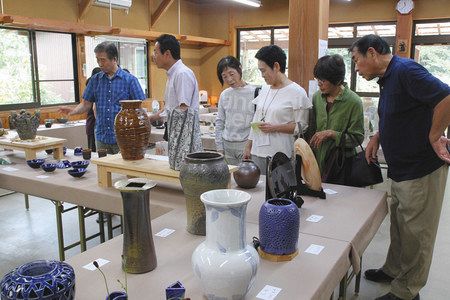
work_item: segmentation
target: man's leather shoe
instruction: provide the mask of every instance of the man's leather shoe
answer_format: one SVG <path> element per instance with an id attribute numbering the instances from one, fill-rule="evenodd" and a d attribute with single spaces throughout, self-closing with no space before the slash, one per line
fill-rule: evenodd
<path id="1" fill-rule="evenodd" d="M 376 300 L 405 300 L 403 299 L 398 297 L 391 293 L 388 293 L 384 295 L 375 299 Z M 420 300 L 420 295 L 418 294 L 411 300 Z"/>
<path id="2" fill-rule="evenodd" d="M 364 274 L 366 279 L 372 281 L 377 282 L 381 282 L 390 283 L 394 278 L 388 275 L 380 268 L 381 269 L 372 269 L 366 270 Z"/>

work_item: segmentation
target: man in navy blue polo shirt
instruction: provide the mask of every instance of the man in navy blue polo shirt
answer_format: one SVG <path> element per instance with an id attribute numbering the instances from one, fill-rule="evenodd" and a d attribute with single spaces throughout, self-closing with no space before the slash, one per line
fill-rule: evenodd
<path id="1" fill-rule="evenodd" d="M 350 49 L 356 70 L 366 81 L 379 77 L 380 95 L 378 110 L 379 118 L 379 132 L 372 137 L 366 149 L 366 161 L 376 160 L 376 153 L 381 143 L 388 167 L 388 177 L 392 179 L 390 213 L 391 228 L 390 229 L 391 241 L 385 264 L 379 269 L 370 269 L 365 272 L 366 279 L 378 282 L 391 282 L 391 292 L 376 299 L 420 299 L 419 291 L 426 283 L 430 267 L 443 199 L 450 160 L 450 155 L 447 149 L 449 140 L 442 135 L 450 123 L 450 87 L 433 76 L 423 67 L 412 60 L 392 55 L 388 44 L 377 35 L 367 35 L 355 42 Z"/>
<path id="2" fill-rule="evenodd" d="M 105 149 L 111 154 L 119 153 L 114 130 L 114 120 L 121 107 L 119 101 L 122 100 L 143 100 L 146 98 L 137 78 L 122 69 L 118 66 L 118 52 L 116 46 L 110 42 L 103 42 L 96 46 L 94 50 L 98 64 L 102 71 L 91 77 L 82 97 L 85 101 L 82 101 L 76 108 L 65 107 L 61 107 L 59 111 L 71 115 L 87 112 L 95 102 L 96 112 L 95 136 L 97 149 Z"/>

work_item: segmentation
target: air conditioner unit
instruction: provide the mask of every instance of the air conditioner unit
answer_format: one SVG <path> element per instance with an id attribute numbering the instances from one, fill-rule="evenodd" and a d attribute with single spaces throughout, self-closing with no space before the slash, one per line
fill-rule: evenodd
<path id="1" fill-rule="evenodd" d="M 109 7 L 111 1 L 111 7 L 117 9 L 128 9 L 130 8 L 132 4 L 132 0 L 95 0 L 94 5 Z"/>

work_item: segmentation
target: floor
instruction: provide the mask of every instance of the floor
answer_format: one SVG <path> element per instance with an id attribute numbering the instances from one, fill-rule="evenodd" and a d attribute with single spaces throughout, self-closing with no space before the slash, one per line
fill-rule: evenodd
<path id="1" fill-rule="evenodd" d="M 23 194 L 13 193 L 9 194 L 5 191 L 0 189 L 0 205 L 0 277 L 14 267 L 33 260 L 42 259 L 58 259 L 56 226 L 54 206 L 50 201 L 35 197 L 30 197 L 30 208 L 28 212 L 25 208 Z M 442 211 L 433 260 L 428 282 L 421 292 L 421 299 L 450 299 L 450 286 L 447 272 L 450 268 L 450 261 L 448 257 L 450 250 L 450 188 L 447 188 Z M 389 223 L 387 217 L 373 240 L 366 250 L 363 259 L 363 269 L 380 267 L 384 261 L 389 241 Z M 378 296 L 385 294 L 389 289 L 388 285 L 369 282 L 363 278 L 359 295 L 353 293 L 353 282 L 348 290 L 348 299 L 373 299 Z M 64 236 L 66 243 L 73 243 L 78 236 L 78 219 L 76 210 L 63 214 Z M 86 229 L 89 235 L 99 230 L 95 215 L 86 220 Z M 79 248 L 77 247 L 66 252 L 66 258 L 79 254 Z M 98 239 L 88 241 L 88 249 L 98 244 Z M 376 187 L 387 190 L 389 186 L 388 182 Z M 450 187 L 450 176 L 447 182 L 447 187 Z M 115 235 L 120 234 L 120 230 L 116 230 Z"/>

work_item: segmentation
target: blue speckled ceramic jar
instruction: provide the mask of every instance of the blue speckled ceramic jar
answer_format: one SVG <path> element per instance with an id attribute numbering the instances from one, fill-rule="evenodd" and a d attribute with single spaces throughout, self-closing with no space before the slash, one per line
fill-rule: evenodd
<path id="1" fill-rule="evenodd" d="M 259 257 L 254 247 L 246 244 L 246 209 L 251 197 L 248 193 L 238 190 L 223 189 L 206 192 L 201 195 L 201 200 L 206 206 L 206 240 L 197 247 L 192 256 L 192 265 L 195 275 L 200 279 L 204 294 L 208 300 L 235 300 L 244 299 L 254 281 L 259 263 Z"/>
<path id="2" fill-rule="evenodd" d="M 264 252 L 275 255 L 287 255 L 296 252 L 298 243 L 300 217 L 298 208 L 291 200 L 278 198 L 274 198 L 266 201 L 261 207 L 259 215 L 259 233 L 260 247 Z"/>
<path id="3" fill-rule="evenodd" d="M 1 297 L 2 300 L 27 300 L 31 299 L 36 300 L 72 300 L 75 296 L 75 274 L 73 269 L 69 264 L 58 261 L 52 261 L 41 260 L 28 263 L 18 267 L 5 275 L 0 283 Z"/>

